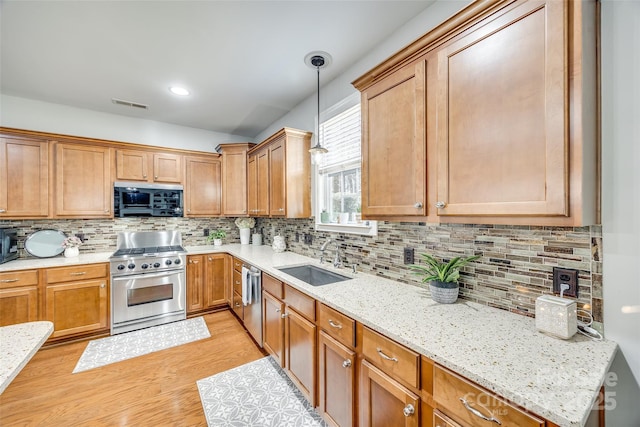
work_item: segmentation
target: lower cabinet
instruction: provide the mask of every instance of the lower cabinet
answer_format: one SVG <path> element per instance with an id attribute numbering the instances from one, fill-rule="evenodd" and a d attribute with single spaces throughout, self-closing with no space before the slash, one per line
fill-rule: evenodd
<path id="1" fill-rule="evenodd" d="M 287 305 L 284 319 L 285 323 L 285 360 L 284 367 L 289 376 L 308 400 L 315 407 L 316 397 L 315 387 L 316 388 L 315 368 L 317 365 L 316 331 L 317 329 L 315 323 L 307 319 Z"/>
<path id="2" fill-rule="evenodd" d="M 364 359 L 361 364 L 361 387 L 359 395 L 360 418 L 359 427 L 386 427 L 390 426 L 419 427 L 420 398 L 413 392 Z"/>
<path id="3" fill-rule="evenodd" d="M 356 390 L 356 377 L 355 373 L 356 357 L 355 351 L 342 344 L 321 329 L 318 336 L 318 383 L 319 387 L 318 400 L 318 411 L 331 426 L 354 426 L 354 418 Z"/>
<path id="4" fill-rule="evenodd" d="M 227 303 L 226 286 L 229 280 L 229 270 L 228 265 L 230 261 L 230 256 L 226 254 L 205 254 L 201 255 L 189 255 L 187 259 L 186 278 L 187 282 L 186 307 L 188 314 L 206 310 L 217 306 L 221 306 Z"/>
<path id="5" fill-rule="evenodd" d="M 67 267 L 46 269 L 47 282 L 45 290 L 45 314 L 44 319 L 53 322 L 54 330 L 49 340 L 75 335 L 106 331 L 109 327 L 109 314 L 108 305 L 109 293 L 108 264 L 95 264 Z"/>
<path id="6" fill-rule="evenodd" d="M 284 303 L 279 299 L 270 294 L 269 292 L 263 291 L 263 347 L 274 359 L 280 366 L 284 366 L 284 320 L 281 316 L 284 311 Z"/>
<path id="7" fill-rule="evenodd" d="M 38 299 L 38 273 L 36 269 L 29 271 L 23 271 L 0 273 L 0 326 L 3 326 L 39 320 Z"/>

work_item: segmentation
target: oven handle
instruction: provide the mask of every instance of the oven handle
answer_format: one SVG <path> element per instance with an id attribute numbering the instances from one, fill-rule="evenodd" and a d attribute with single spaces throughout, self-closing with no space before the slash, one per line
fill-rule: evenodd
<path id="1" fill-rule="evenodd" d="M 184 269 L 176 269 L 174 270 L 168 270 L 159 272 L 149 273 L 145 273 L 129 275 L 121 276 L 113 276 L 111 281 L 129 280 L 133 279 L 148 278 L 164 277 L 168 275 L 184 273 Z"/>

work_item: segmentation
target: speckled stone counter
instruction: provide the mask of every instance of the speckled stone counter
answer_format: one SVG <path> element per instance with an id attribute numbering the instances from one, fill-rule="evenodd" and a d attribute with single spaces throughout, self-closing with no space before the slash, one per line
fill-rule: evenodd
<path id="1" fill-rule="evenodd" d="M 89 253 L 82 253 L 76 257 L 65 258 L 63 255 L 49 258 L 39 258 L 33 257 L 14 260 L 0 265 L 0 272 L 55 267 L 61 267 L 82 264 L 90 264 L 108 262 L 110 257 L 115 250 L 111 252 Z"/>
<path id="2" fill-rule="evenodd" d="M 7 387 L 53 332 L 53 323 L 46 321 L 38 321 L 0 327 L 0 395 Z"/>
<path id="3" fill-rule="evenodd" d="M 251 264 L 370 327 L 535 413 L 561 426 L 583 426 L 615 354 L 618 345 L 608 340 L 597 342 L 580 335 L 565 341 L 536 332 L 534 319 L 478 304 L 461 300 L 454 304 L 442 305 L 432 301 L 427 291 L 419 287 L 403 284 L 363 273 L 352 274 L 349 269 L 337 270 L 325 263 L 324 267 L 354 279 L 315 288 L 279 271 L 277 267 L 297 265 L 308 263 L 319 265 L 320 261 L 289 252 L 275 253 L 267 246 L 235 245 L 188 247 L 189 253 L 227 252 Z"/>

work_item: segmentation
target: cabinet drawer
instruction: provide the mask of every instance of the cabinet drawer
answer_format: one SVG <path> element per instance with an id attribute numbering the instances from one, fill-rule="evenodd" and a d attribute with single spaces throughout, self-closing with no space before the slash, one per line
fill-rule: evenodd
<path id="1" fill-rule="evenodd" d="M 243 263 L 240 259 L 236 258 L 233 258 L 233 269 L 239 273 L 241 273 Z"/>
<path id="2" fill-rule="evenodd" d="M 285 284 L 284 288 L 284 300 L 287 305 L 293 308 L 301 314 L 308 318 L 310 320 L 315 321 L 316 318 L 315 313 L 315 300 L 303 293 Z"/>
<path id="3" fill-rule="evenodd" d="M 265 290 L 277 298 L 283 299 L 284 295 L 283 288 L 283 284 L 281 281 L 263 273 L 262 276 L 262 284 L 263 290 Z"/>
<path id="4" fill-rule="evenodd" d="M 241 272 L 239 272 L 234 269 L 233 274 L 233 290 L 234 292 L 240 294 L 238 295 L 242 295 L 242 277 Z"/>
<path id="5" fill-rule="evenodd" d="M 38 284 L 38 270 L 23 270 L 25 271 L 20 271 L 0 273 L 0 289 L 5 288 L 9 288 L 25 286 L 32 286 Z"/>
<path id="6" fill-rule="evenodd" d="M 324 330 L 333 338 L 345 345 L 351 348 L 355 348 L 355 321 L 347 316 L 323 304 L 319 304 L 318 315 L 318 326 Z"/>
<path id="7" fill-rule="evenodd" d="M 433 413 L 433 427 L 463 427 L 436 409 Z"/>
<path id="8" fill-rule="evenodd" d="M 233 294 L 232 308 L 236 314 L 240 319 L 241 320 L 243 320 L 243 308 L 242 299 L 241 295 L 235 292 Z"/>
<path id="9" fill-rule="evenodd" d="M 419 354 L 402 346 L 395 342 L 375 332 L 368 328 L 363 327 L 363 353 L 366 358 L 372 362 L 386 373 L 392 377 L 404 381 L 409 385 L 417 388 L 419 385 Z"/>
<path id="10" fill-rule="evenodd" d="M 100 278 L 108 276 L 108 264 L 92 264 L 90 265 L 82 265 L 70 267 L 54 268 L 46 270 L 47 283 L 54 283 Z"/>
<path id="11" fill-rule="evenodd" d="M 543 427 L 545 422 L 518 409 L 490 392 L 483 389 L 460 376 L 440 366 L 436 365 L 434 369 L 434 399 L 438 404 L 447 409 L 447 412 L 454 416 L 466 425 L 473 427 L 482 427 L 490 425 L 512 425 L 522 427 Z M 491 422 L 484 420 L 481 416 L 496 420 Z"/>

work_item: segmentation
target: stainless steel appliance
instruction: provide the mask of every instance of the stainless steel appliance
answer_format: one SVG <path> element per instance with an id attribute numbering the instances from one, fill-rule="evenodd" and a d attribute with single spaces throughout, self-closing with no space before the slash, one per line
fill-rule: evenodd
<path id="1" fill-rule="evenodd" d="M 186 319 L 186 252 L 182 246 L 180 231 L 153 231 L 151 232 L 120 232 L 117 237 L 117 251 L 110 257 L 111 287 L 111 335 L 185 319 Z"/>
<path id="2" fill-rule="evenodd" d="M 117 217 L 183 217 L 183 186 L 175 184 L 165 184 L 130 182 L 123 182 L 119 181 L 114 183 L 114 215 Z"/>
<path id="3" fill-rule="evenodd" d="M 244 307 L 244 325 L 259 346 L 263 347 L 262 322 L 262 298 L 261 275 L 261 271 L 255 267 L 247 265 L 242 265 L 242 300 Z"/>
<path id="4" fill-rule="evenodd" d="M 5 227 L 0 227 L 0 264 L 12 260 L 17 259 L 19 254 L 18 252 L 17 235 L 17 229 L 13 228 Z"/>

